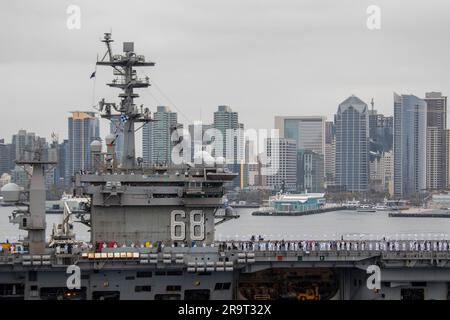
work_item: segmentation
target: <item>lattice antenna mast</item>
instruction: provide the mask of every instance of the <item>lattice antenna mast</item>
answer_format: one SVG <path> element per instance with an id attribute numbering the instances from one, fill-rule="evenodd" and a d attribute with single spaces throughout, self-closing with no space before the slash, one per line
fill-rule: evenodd
<path id="1" fill-rule="evenodd" d="M 153 120 L 150 117 L 150 112 L 148 108 L 137 107 L 134 103 L 134 99 L 140 96 L 134 92 L 134 88 L 146 88 L 150 86 L 148 77 L 141 79 L 137 78 L 135 67 L 154 66 L 154 62 L 146 62 L 144 56 L 138 55 L 134 52 L 134 42 L 123 42 L 123 54 L 113 55 L 111 45 L 111 33 L 105 33 L 102 41 L 107 46 L 107 51 L 101 61 L 97 61 L 97 65 L 106 66 L 110 66 L 114 69 L 113 74 L 118 77 L 108 84 L 108 86 L 118 88 L 122 90 L 118 97 L 121 99 L 119 107 L 114 103 L 107 103 L 103 98 L 99 103 L 99 108 L 102 117 L 110 120 L 118 117 L 125 127 L 123 131 L 124 138 L 123 144 L 122 169 L 131 169 L 136 168 L 135 141 L 135 122 L 148 122 Z M 118 113 L 112 115 L 112 108 Z M 109 59 L 106 60 L 107 55 Z"/>

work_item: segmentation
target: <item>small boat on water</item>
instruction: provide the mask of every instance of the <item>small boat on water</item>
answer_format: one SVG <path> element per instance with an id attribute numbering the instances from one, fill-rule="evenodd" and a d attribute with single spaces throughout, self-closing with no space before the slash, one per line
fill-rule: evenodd
<path id="1" fill-rule="evenodd" d="M 360 201 L 354 200 L 350 200 L 345 203 L 345 206 L 349 208 L 356 208 L 360 207 Z"/>
<path id="2" fill-rule="evenodd" d="M 381 204 L 377 205 L 373 208 L 377 211 L 391 211 L 391 210 L 388 206 L 384 205 L 379 205 Z"/>
<path id="3" fill-rule="evenodd" d="M 252 215 L 272 215 L 277 211 L 272 207 L 260 207 L 260 208 L 252 213 Z"/>
<path id="4" fill-rule="evenodd" d="M 357 212 L 376 212 L 376 209 L 373 207 L 369 205 L 361 205 L 357 208 Z"/>
<path id="5" fill-rule="evenodd" d="M 389 210 L 389 211 L 394 210 L 406 210 L 410 208 L 411 206 L 410 202 L 407 200 L 386 200 L 385 203 Z"/>

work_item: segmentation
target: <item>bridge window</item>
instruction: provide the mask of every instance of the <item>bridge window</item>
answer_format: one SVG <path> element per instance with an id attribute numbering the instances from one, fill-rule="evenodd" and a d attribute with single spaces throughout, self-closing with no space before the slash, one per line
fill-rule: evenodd
<path id="1" fill-rule="evenodd" d="M 151 290 L 151 286 L 145 285 L 147 286 L 135 286 L 135 292 L 150 292 Z"/>
<path id="2" fill-rule="evenodd" d="M 179 285 L 168 285 L 166 288 L 167 291 L 181 291 L 181 286 Z"/>
<path id="3" fill-rule="evenodd" d="M 136 278 L 148 278 L 152 277 L 152 273 L 150 270 L 149 272 L 141 271 L 142 272 L 137 272 L 136 276 L 138 277 Z"/>
<path id="4" fill-rule="evenodd" d="M 229 290 L 231 286 L 231 283 L 229 282 L 225 282 L 227 283 L 216 283 L 215 286 L 214 290 Z"/>
<path id="5" fill-rule="evenodd" d="M 424 300 L 424 289 L 419 289 L 407 288 L 403 288 L 405 289 L 401 289 L 401 300 Z"/>

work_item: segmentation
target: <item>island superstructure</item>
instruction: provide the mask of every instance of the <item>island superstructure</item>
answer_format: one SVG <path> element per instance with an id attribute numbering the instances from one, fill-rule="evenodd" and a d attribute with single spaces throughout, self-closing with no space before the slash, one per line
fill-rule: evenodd
<path id="1" fill-rule="evenodd" d="M 99 107 L 102 117 L 107 119 L 120 118 L 124 124 L 123 135 L 123 156 L 118 166 L 114 158 L 114 141 L 107 141 L 109 150 L 104 161 L 95 161 L 93 172 L 86 174 L 78 174 L 74 177 L 77 194 L 89 196 L 91 200 L 89 224 L 93 243 L 116 242 L 123 244 L 139 244 L 149 242 L 179 242 L 190 243 L 194 241 L 200 244 L 211 244 L 214 240 L 215 213 L 222 204 L 222 197 L 224 193 L 223 184 L 234 179 L 236 174 L 229 172 L 220 159 L 212 165 L 206 166 L 201 160 L 199 164 L 183 163 L 166 166 L 154 166 L 150 168 L 144 168 L 141 161 L 137 161 L 135 153 L 135 124 L 152 121 L 149 109 L 135 104 L 134 99 L 140 97 L 134 89 L 144 89 L 150 86 L 149 78 L 139 79 L 135 68 L 155 66 L 154 62 L 147 62 L 144 56 L 134 53 L 134 43 L 128 42 L 123 43 L 123 54 L 117 55 L 112 54 L 110 34 L 106 34 L 103 40 L 107 48 L 106 59 L 96 62 L 100 66 L 110 66 L 117 78 L 107 85 L 121 90 L 119 104 L 100 101 Z M 94 154 L 93 159 L 102 159 Z"/>

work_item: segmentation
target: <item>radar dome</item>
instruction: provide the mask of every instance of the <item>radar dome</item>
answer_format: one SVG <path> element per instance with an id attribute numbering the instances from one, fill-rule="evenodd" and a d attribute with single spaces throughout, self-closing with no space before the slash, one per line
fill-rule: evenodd
<path id="1" fill-rule="evenodd" d="M 111 145 L 114 141 L 115 140 L 115 136 L 113 134 L 109 134 L 105 137 L 105 141 L 107 145 Z"/>
<path id="2" fill-rule="evenodd" d="M 8 183 L 1 188 L 0 192 L 3 197 L 3 201 L 6 202 L 18 202 L 20 198 L 20 194 L 23 189 L 23 188 L 14 183 Z"/>
<path id="3" fill-rule="evenodd" d="M 95 140 L 91 142 L 90 146 L 91 152 L 95 152 L 100 153 L 102 150 L 102 145 L 100 141 L 96 140 Z"/>

